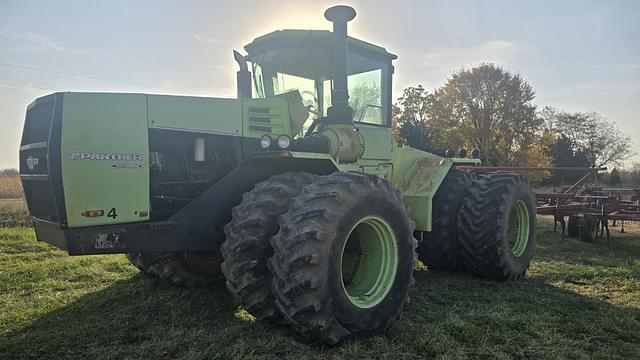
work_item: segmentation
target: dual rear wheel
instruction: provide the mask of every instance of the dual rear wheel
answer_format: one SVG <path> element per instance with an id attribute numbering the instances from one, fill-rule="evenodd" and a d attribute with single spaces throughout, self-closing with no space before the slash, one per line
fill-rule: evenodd
<path id="1" fill-rule="evenodd" d="M 304 336 L 315 340 L 333 344 L 348 338 L 365 337 L 385 332 L 399 317 L 403 306 L 407 301 L 409 289 L 413 282 L 416 241 L 413 237 L 414 224 L 399 192 L 387 181 L 377 177 L 358 173 L 335 173 L 318 179 L 304 188 L 300 195 L 293 200 L 289 209 L 279 219 L 280 231 L 269 241 L 275 254 L 268 260 L 273 279 L 271 286 L 276 305 L 288 324 Z"/>
<path id="2" fill-rule="evenodd" d="M 460 248 L 460 255 L 466 269 L 477 276 L 495 280 L 516 280 L 525 275 L 534 251 L 536 235 L 535 197 L 525 176 L 507 173 L 478 174 L 470 187 L 466 189 L 458 217 L 458 225 Z"/>
<path id="3" fill-rule="evenodd" d="M 429 269 L 453 271 L 463 269 L 483 278 L 498 280 L 511 280 L 519 278 L 524 275 L 532 257 L 535 239 L 535 198 L 527 179 L 520 175 L 508 173 L 492 173 L 473 175 L 453 169 L 444 180 L 434 197 L 432 204 L 432 231 L 417 234 L 421 240 L 418 249 L 419 258 Z"/>
<path id="4" fill-rule="evenodd" d="M 241 204 L 234 208 L 232 221 L 225 227 L 226 241 L 221 248 L 224 258 L 222 270 L 227 279 L 227 287 L 242 306 L 257 318 L 288 324 L 304 336 L 313 340 L 334 344 L 348 338 L 368 336 L 386 331 L 399 316 L 413 280 L 416 242 L 412 236 L 414 226 L 399 191 L 386 181 L 377 177 L 358 173 L 335 173 L 324 177 L 300 173 L 288 173 L 270 178 L 245 195 Z"/>

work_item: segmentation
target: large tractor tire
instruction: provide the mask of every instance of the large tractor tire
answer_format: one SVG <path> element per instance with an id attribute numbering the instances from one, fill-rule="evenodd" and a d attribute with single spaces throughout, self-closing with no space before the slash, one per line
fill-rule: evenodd
<path id="1" fill-rule="evenodd" d="M 569 218 L 567 226 L 567 232 L 569 237 L 579 237 L 580 235 L 580 230 L 582 226 L 582 218 L 575 216 L 569 216 Z"/>
<path id="2" fill-rule="evenodd" d="M 176 285 L 191 287 L 199 287 L 206 286 L 222 281 L 222 275 L 219 268 L 222 261 L 221 253 L 217 252 L 190 252 L 168 253 L 133 253 L 127 254 L 128 261 L 144 273 L 161 279 Z"/>
<path id="3" fill-rule="evenodd" d="M 440 270 L 454 271 L 458 269 L 460 265 L 460 256 L 458 236 L 458 224 L 457 219 L 465 189 L 472 185 L 472 178 L 470 174 L 456 170 L 452 170 L 447 176 L 433 198 L 432 205 L 432 232 L 422 232 L 417 251 L 420 260 L 431 269 Z"/>
<path id="4" fill-rule="evenodd" d="M 465 193 L 458 220 L 460 233 L 461 254 L 465 267 L 473 273 L 484 278 L 498 280 L 515 280 L 524 276 L 532 258 L 536 236 L 536 218 L 535 197 L 526 177 L 517 174 L 501 173 L 491 173 L 477 176 Z"/>
<path id="5" fill-rule="evenodd" d="M 224 259 L 222 266 L 222 271 L 227 279 L 226 284 L 236 301 L 259 320 L 279 321 L 281 317 L 274 303 L 270 288 L 271 276 L 266 264 L 267 260 L 273 253 L 270 243 L 270 238 L 278 232 L 279 228 L 277 217 L 288 210 L 291 201 L 302 191 L 303 186 L 313 181 L 315 176 L 310 174 L 297 172 L 277 175 L 257 184 L 252 190 L 244 194 L 242 202 L 232 210 L 232 219 L 225 227 L 226 240 L 222 245 L 221 249 Z"/>
<path id="6" fill-rule="evenodd" d="M 417 242 L 413 237 L 414 223 L 410 218 L 407 206 L 403 203 L 401 193 L 385 180 L 365 174 L 340 172 L 321 177 L 305 187 L 302 193 L 296 198 L 287 212 L 280 217 L 280 231 L 270 240 L 275 253 L 269 263 L 273 278 L 272 286 L 278 307 L 288 324 L 309 340 L 334 344 L 349 338 L 365 337 L 386 332 L 399 317 L 403 306 L 408 300 L 409 289 L 413 282 Z"/>

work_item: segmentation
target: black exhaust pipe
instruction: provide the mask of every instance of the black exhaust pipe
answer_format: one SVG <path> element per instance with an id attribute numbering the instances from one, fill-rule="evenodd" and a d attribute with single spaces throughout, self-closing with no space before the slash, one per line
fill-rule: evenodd
<path id="1" fill-rule="evenodd" d="M 331 96 L 332 102 L 332 106 L 328 108 L 326 123 L 337 124 L 353 124 L 353 109 L 349 106 L 348 99 L 348 91 L 346 61 L 347 45 L 347 22 L 353 19 L 356 15 L 355 10 L 351 7 L 342 5 L 338 5 L 327 9 L 324 14 L 325 18 L 333 23 L 333 57 L 334 69 L 333 86 Z"/>
<path id="2" fill-rule="evenodd" d="M 237 73 L 237 99 L 246 98 L 250 99 L 252 97 L 251 90 L 251 73 L 248 69 L 247 60 L 238 51 L 234 50 L 233 53 L 234 59 L 237 63 L 239 67 L 239 71 Z"/>

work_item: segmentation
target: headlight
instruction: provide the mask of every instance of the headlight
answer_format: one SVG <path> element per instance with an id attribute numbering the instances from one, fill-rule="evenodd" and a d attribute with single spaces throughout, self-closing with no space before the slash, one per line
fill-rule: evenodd
<path id="1" fill-rule="evenodd" d="M 282 149 L 286 149 L 290 147 L 291 145 L 291 139 L 289 136 L 285 135 L 282 135 L 277 138 L 277 143 L 278 147 Z"/>
<path id="2" fill-rule="evenodd" d="M 272 140 L 270 136 L 268 135 L 263 135 L 260 139 L 259 144 L 262 149 L 267 149 L 271 147 Z"/>
<path id="3" fill-rule="evenodd" d="M 449 158 L 453 158 L 455 155 L 455 151 L 452 149 L 446 149 L 444 154 L 445 156 L 445 157 Z"/>

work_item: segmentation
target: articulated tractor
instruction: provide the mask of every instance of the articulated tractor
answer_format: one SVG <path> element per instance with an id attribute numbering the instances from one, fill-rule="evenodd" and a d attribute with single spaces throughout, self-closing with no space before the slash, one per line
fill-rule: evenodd
<path id="1" fill-rule="evenodd" d="M 463 150 L 440 156 L 397 143 L 391 131 L 393 55 L 383 48 L 347 35 L 347 23 L 357 15 L 349 6 L 333 6 L 324 13 L 334 30 L 279 30 L 257 38 L 234 55 L 237 64 L 237 99 L 122 93 L 59 92 L 36 99 L 28 108 L 20 148 L 20 175 L 38 239 L 67 251 L 69 255 L 124 254 L 141 272 L 179 285 L 196 286 L 224 283 L 239 305 L 258 319 L 288 325 L 305 338 L 329 344 L 384 333 L 397 320 L 408 297 L 418 259 L 432 270 L 465 270 L 486 279 L 513 280 L 524 276 L 533 254 L 536 221 L 534 196 L 525 177 L 509 173 L 466 172 L 461 169 L 481 163 Z"/>

